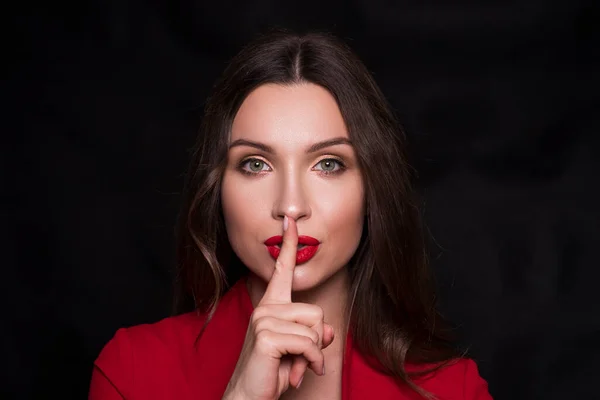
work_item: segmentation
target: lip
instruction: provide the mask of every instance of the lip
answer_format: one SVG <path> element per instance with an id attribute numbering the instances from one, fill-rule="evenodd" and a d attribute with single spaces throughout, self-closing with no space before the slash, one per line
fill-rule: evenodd
<path id="1" fill-rule="evenodd" d="M 298 244 L 304 245 L 303 249 L 298 249 L 296 255 L 296 265 L 302 264 L 310 260 L 314 256 L 318 249 L 321 241 L 309 236 L 303 235 L 298 237 Z M 283 238 L 280 234 L 269 238 L 264 243 L 273 259 L 278 259 L 281 249 L 277 246 L 282 244 Z"/>

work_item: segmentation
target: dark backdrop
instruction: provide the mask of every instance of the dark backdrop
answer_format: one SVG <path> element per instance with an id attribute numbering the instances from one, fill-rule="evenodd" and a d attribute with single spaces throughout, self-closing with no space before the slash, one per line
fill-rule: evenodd
<path id="1" fill-rule="evenodd" d="M 93 360 L 118 327 L 155 321 L 170 314 L 173 230 L 185 168 L 208 90 L 231 56 L 257 32 L 274 25 L 298 29 L 327 29 L 346 39 L 365 61 L 398 113 L 410 139 L 411 163 L 416 167 L 425 216 L 432 239 L 432 264 L 438 277 L 443 312 L 458 324 L 496 399 L 559 399 L 598 396 L 595 387 L 599 361 L 600 305 L 598 298 L 598 252 L 600 241 L 598 131 L 595 77 L 598 67 L 597 12 L 589 5 L 574 1 L 396 2 L 373 0 L 325 2 L 240 1 L 236 5 L 218 1 L 111 1 L 36 4 L 22 3 L 12 17 L 5 38 L 9 79 L 3 84 L 5 124 L 3 167 L 2 294 L 8 320 L 2 329 L 2 393 L 20 398 L 85 398 Z"/>

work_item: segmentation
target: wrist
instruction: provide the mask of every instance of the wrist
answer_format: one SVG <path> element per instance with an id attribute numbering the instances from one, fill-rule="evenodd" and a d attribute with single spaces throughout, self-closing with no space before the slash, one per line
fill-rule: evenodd
<path id="1" fill-rule="evenodd" d="M 221 400 L 246 400 L 246 397 L 228 385 L 228 386 Z"/>

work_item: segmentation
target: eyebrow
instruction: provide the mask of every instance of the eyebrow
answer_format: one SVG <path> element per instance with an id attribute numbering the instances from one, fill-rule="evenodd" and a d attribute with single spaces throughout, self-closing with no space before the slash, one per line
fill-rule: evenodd
<path id="1" fill-rule="evenodd" d="M 352 142 L 348 139 L 343 137 L 336 137 L 338 138 L 329 139 L 324 141 L 318 142 L 310 146 L 306 151 L 307 154 L 313 153 L 328 147 L 345 144 L 352 146 Z M 267 153 L 275 153 L 274 149 L 270 146 L 263 143 L 252 141 L 245 139 L 238 139 L 229 144 L 229 149 L 239 146 L 246 146 L 256 148 Z"/>

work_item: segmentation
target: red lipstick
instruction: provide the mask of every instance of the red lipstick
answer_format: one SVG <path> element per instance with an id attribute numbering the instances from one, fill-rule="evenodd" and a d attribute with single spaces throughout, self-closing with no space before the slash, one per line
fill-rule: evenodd
<path id="1" fill-rule="evenodd" d="M 320 243 L 317 239 L 309 236 L 298 236 L 298 246 L 303 245 L 303 247 L 297 249 L 296 258 L 296 265 L 304 263 L 310 260 L 318 250 Z M 264 243 L 273 259 L 277 259 L 280 253 L 283 240 L 283 236 L 279 235 L 268 238 Z"/>

